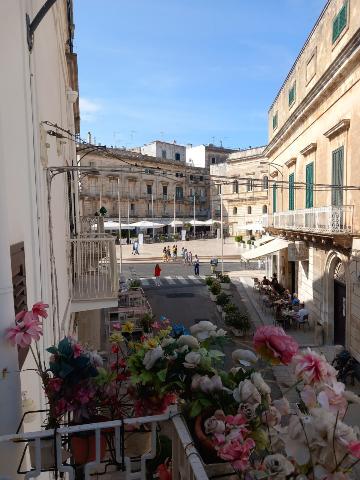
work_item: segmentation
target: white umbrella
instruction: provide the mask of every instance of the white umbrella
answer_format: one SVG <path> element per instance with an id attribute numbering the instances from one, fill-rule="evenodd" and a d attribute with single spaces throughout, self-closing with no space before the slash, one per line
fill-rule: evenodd
<path id="1" fill-rule="evenodd" d="M 131 224 L 132 227 L 143 228 L 155 228 L 155 229 L 159 228 L 163 228 L 165 225 L 161 223 L 157 223 L 149 221 L 140 221 Z"/>
<path id="2" fill-rule="evenodd" d="M 174 221 L 176 222 L 173 221 L 169 223 L 167 224 L 172 227 L 183 226 L 183 222 L 179 220 Z"/>
<path id="3" fill-rule="evenodd" d="M 195 223 L 195 226 L 202 226 L 206 225 L 206 223 L 202 221 L 198 220 L 192 220 L 188 222 L 190 225 L 194 226 Z"/>
<path id="4" fill-rule="evenodd" d="M 107 230 L 118 230 L 119 228 L 119 222 L 111 221 L 111 220 L 104 223 L 104 229 Z M 126 230 L 129 229 L 136 229 L 130 224 L 122 223 L 121 228 L 122 229 Z"/>
<path id="5" fill-rule="evenodd" d="M 246 225 L 246 230 L 250 230 L 259 231 L 265 230 L 264 229 L 261 223 L 251 223 Z"/>
<path id="6" fill-rule="evenodd" d="M 214 223 L 219 223 L 221 222 L 211 219 L 209 219 L 205 221 L 204 220 L 203 224 L 206 225 L 210 226 L 216 224 Z"/>

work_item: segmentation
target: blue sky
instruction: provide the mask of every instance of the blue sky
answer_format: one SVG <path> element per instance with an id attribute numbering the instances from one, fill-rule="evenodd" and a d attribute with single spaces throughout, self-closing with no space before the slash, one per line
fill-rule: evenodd
<path id="1" fill-rule="evenodd" d="M 75 0 L 75 48 L 78 55 L 81 110 L 81 133 L 83 138 L 90 129 L 98 143 L 130 147 L 158 139 L 196 144 L 213 143 L 236 148 L 267 144 L 267 111 L 326 1 L 324 0 Z"/>

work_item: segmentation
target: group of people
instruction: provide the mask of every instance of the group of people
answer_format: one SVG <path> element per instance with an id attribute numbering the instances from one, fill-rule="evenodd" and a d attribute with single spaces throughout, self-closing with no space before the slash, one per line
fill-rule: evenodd
<path id="1" fill-rule="evenodd" d="M 177 255 L 178 249 L 176 244 L 175 243 L 172 247 L 172 249 L 170 249 L 170 246 L 164 247 L 163 250 L 163 262 L 168 262 L 172 259 L 174 262 L 177 258 Z"/>
<path id="2" fill-rule="evenodd" d="M 194 266 L 194 272 L 195 276 L 200 276 L 200 261 L 197 255 L 192 256 L 191 252 L 188 252 L 183 247 L 182 252 L 183 256 L 183 250 L 185 250 L 184 257 L 184 263 Z M 159 264 L 156 264 L 154 269 L 155 283 L 157 286 L 161 286 L 160 279 L 162 269 Z M 164 247 L 163 254 L 164 262 L 170 261 L 167 259 L 172 257 L 168 257 L 168 251 L 169 247 Z M 177 247 L 174 245 L 173 250 L 173 259 L 177 259 Z M 174 246 L 175 248 L 175 253 L 174 250 Z M 185 258 L 187 258 L 186 260 L 185 262 Z M 166 255 L 166 260 L 165 258 Z"/>

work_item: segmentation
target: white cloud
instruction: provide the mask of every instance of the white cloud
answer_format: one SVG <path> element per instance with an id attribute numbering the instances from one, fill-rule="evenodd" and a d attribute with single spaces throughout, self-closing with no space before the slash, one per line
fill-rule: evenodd
<path id="1" fill-rule="evenodd" d="M 81 121 L 91 123 L 97 120 L 97 115 L 102 109 L 102 108 L 99 102 L 82 97 L 81 96 L 79 101 L 80 105 L 80 111 Z"/>

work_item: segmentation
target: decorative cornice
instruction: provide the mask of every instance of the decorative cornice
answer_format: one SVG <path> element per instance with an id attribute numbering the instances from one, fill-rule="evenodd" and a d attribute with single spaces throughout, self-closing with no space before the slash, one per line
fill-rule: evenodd
<path id="1" fill-rule="evenodd" d="M 296 164 L 297 158 L 295 157 L 290 158 L 288 161 L 285 162 L 286 167 L 289 168 Z"/>
<path id="2" fill-rule="evenodd" d="M 336 77 L 338 73 L 353 54 L 359 54 L 360 40 L 360 30 L 359 28 L 352 38 L 345 47 L 310 91 L 306 97 L 305 97 L 280 129 L 277 134 L 273 137 L 264 151 L 264 156 L 270 157 L 273 151 L 276 149 L 283 138 L 289 131 L 291 129 L 295 128 L 295 125 L 299 120 L 308 110 L 316 99 L 317 103 L 322 95 L 328 98 L 329 92 L 324 90 L 329 88 L 330 85 L 335 84 L 339 81 Z M 356 61 L 356 57 L 351 59 L 350 66 Z"/>
<path id="3" fill-rule="evenodd" d="M 270 173 L 270 177 L 274 178 L 278 176 L 279 172 L 276 170 Z"/>
<path id="4" fill-rule="evenodd" d="M 299 152 L 301 153 L 300 154 L 304 156 L 306 156 L 308 155 L 317 149 L 317 143 L 311 143 Z"/>
<path id="5" fill-rule="evenodd" d="M 324 135 L 326 138 L 331 139 L 336 136 L 343 132 L 344 130 L 348 130 L 350 126 L 350 120 L 348 119 L 343 119 L 335 125 L 326 132 L 325 131 Z"/>

